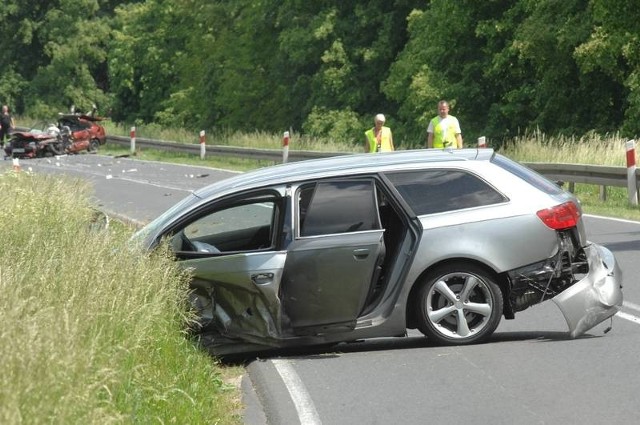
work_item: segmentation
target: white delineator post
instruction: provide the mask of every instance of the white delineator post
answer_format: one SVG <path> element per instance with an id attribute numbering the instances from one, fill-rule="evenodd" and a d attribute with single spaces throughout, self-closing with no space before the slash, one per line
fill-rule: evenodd
<path id="1" fill-rule="evenodd" d="M 478 144 L 478 148 L 486 148 L 486 137 L 484 136 L 482 136 L 477 139 Z"/>
<path id="2" fill-rule="evenodd" d="M 283 137 L 283 158 L 282 162 L 285 163 L 288 161 L 289 145 L 290 134 L 289 131 L 285 131 Z"/>
<path id="3" fill-rule="evenodd" d="M 636 175 L 636 168 L 635 145 L 635 140 L 630 140 L 625 143 L 626 149 L 627 177 L 627 181 L 629 201 L 631 205 L 638 205 L 638 195 Z"/>
<path id="4" fill-rule="evenodd" d="M 205 130 L 201 130 L 199 134 L 200 152 L 200 159 L 204 159 L 206 155 L 206 145 Z"/>
<path id="5" fill-rule="evenodd" d="M 130 150 L 132 154 L 135 154 L 135 150 L 136 134 L 136 127 L 134 126 L 132 126 L 130 130 Z"/>

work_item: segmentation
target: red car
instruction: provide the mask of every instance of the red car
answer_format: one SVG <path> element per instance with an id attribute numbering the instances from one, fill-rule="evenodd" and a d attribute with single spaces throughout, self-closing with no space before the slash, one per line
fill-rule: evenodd
<path id="1" fill-rule="evenodd" d="M 100 146 L 106 144 L 106 136 L 104 127 L 98 123 L 106 118 L 85 114 L 60 114 L 58 120 L 58 127 L 61 129 L 66 126 L 70 128 L 73 141 L 79 142 L 87 142 L 89 151 L 94 151 L 98 150 Z"/>

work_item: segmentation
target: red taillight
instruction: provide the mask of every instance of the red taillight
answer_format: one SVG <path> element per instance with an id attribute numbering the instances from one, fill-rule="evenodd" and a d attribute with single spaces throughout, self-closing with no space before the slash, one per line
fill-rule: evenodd
<path id="1" fill-rule="evenodd" d="M 570 201 L 547 209 L 541 210 L 537 212 L 538 217 L 542 220 L 545 225 L 554 230 L 564 230 L 576 226 L 580 216 L 580 211 L 577 205 L 573 202 Z"/>

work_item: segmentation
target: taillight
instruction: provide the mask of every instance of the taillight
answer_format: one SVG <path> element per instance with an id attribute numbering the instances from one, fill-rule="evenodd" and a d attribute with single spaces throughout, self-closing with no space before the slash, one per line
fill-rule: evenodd
<path id="1" fill-rule="evenodd" d="M 545 225 L 554 230 L 562 230 L 575 227 L 580 217 L 580 211 L 577 205 L 574 202 L 570 201 L 565 203 L 546 209 L 537 212 L 538 217 L 542 220 Z"/>

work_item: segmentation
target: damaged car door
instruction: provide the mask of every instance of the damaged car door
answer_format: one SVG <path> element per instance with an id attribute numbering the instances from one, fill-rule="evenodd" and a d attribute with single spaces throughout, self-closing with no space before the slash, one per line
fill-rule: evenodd
<path id="1" fill-rule="evenodd" d="M 197 314 L 200 332 L 216 334 L 215 343 L 227 343 L 234 339 L 258 343 L 281 336 L 278 290 L 287 253 L 277 250 L 277 239 L 281 231 L 285 200 L 280 192 L 274 190 L 250 194 L 219 202 L 203 210 L 196 212 L 175 231 L 171 241 L 171 246 L 181 266 L 191 271 L 191 292 L 190 301 Z"/>

